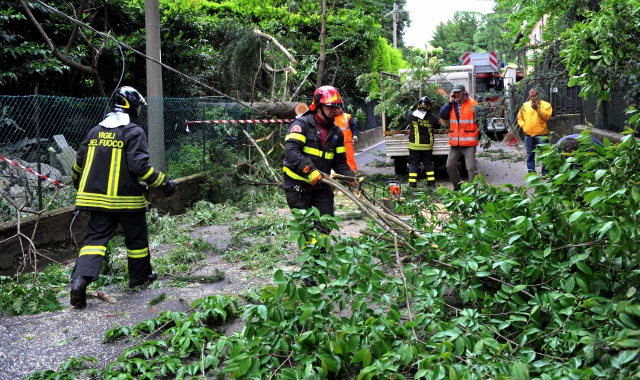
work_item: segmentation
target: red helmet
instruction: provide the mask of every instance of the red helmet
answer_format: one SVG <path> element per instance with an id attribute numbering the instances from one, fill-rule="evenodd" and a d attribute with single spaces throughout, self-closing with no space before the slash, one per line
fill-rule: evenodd
<path id="1" fill-rule="evenodd" d="M 313 101 L 310 106 L 310 111 L 315 111 L 318 104 L 322 104 L 330 106 L 338 107 L 342 107 L 342 102 L 341 97 L 337 90 L 332 86 L 320 86 L 314 93 Z"/>

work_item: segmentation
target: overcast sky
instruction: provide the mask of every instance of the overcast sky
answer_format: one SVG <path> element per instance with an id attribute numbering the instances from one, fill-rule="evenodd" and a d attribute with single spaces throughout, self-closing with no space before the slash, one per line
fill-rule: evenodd
<path id="1" fill-rule="evenodd" d="M 491 13 L 494 5 L 494 0 L 406 0 L 406 4 L 405 8 L 409 13 L 411 20 L 411 26 L 407 29 L 403 39 L 406 46 L 412 46 L 424 48 L 425 44 L 433 38 L 433 34 L 437 25 L 441 22 L 445 22 L 451 19 L 456 11 L 473 11 L 480 12 L 484 14 Z"/>

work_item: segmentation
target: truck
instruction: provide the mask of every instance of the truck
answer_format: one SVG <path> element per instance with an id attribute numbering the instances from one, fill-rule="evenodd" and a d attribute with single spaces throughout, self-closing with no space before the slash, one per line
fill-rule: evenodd
<path id="1" fill-rule="evenodd" d="M 491 88 L 500 91 L 515 84 L 516 72 L 515 68 L 507 68 L 505 75 L 498 74 L 496 53 L 466 53 L 461 56 L 461 61 L 474 64 L 454 66 L 446 66 L 440 74 L 433 75 L 424 82 L 429 84 L 433 83 L 438 84 L 444 94 L 449 94 L 456 83 L 462 83 L 471 97 L 475 98 L 477 93 L 488 92 Z M 383 122 L 383 132 L 386 148 L 386 158 L 394 160 L 394 171 L 396 175 L 406 175 L 408 171 L 409 141 L 409 130 L 405 129 L 397 131 L 387 131 Z M 448 128 L 434 131 L 433 161 L 436 170 L 445 170 L 449 149 Z M 506 121 L 502 118 L 488 118 L 484 132 L 502 133 L 506 132 Z M 466 176 L 466 166 L 464 162 L 464 157 L 461 157 L 458 166 L 461 175 Z M 399 72 L 399 76 L 405 75 L 410 82 L 411 71 L 402 68 Z M 487 59 L 480 59 L 476 54 L 485 54 Z M 494 56 L 496 65 L 492 65 Z"/>

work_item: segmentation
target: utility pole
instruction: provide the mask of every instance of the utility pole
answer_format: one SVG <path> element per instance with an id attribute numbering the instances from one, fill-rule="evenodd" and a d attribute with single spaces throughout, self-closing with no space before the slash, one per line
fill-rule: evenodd
<path id="1" fill-rule="evenodd" d="M 322 86 L 326 55 L 326 35 L 327 7 L 327 0 L 323 0 L 322 3 L 321 29 L 320 42 L 320 53 L 318 63 L 318 71 L 316 83 L 316 88 Z"/>
<path id="2" fill-rule="evenodd" d="M 397 4 L 398 3 L 394 2 L 393 9 L 393 49 L 397 48 L 397 23 L 398 19 L 397 8 Z"/>
<path id="3" fill-rule="evenodd" d="M 148 126 L 150 157 L 150 163 L 157 170 L 165 171 L 166 165 L 165 159 L 163 103 L 162 65 L 148 59 L 147 58 L 146 63 L 147 68 L 146 72 L 147 90 L 148 118 Z M 161 63 L 161 46 L 159 4 L 158 0 L 145 0 L 146 54 Z"/>

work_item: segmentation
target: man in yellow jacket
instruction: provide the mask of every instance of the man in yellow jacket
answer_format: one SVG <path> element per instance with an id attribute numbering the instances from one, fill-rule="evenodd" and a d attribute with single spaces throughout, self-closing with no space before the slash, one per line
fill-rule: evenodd
<path id="1" fill-rule="evenodd" d="M 529 173 L 536 172 L 535 165 L 535 155 L 534 150 L 541 144 L 547 144 L 549 141 L 547 122 L 551 116 L 552 110 L 550 103 L 539 99 L 537 94 L 537 90 L 532 88 L 529 92 L 529 100 L 523 104 L 518 114 L 517 120 L 525 135 L 525 146 L 527 155 L 526 160 L 527 169 Z M 547 174 L 546 170 L 543 165 L 541 170 L 543 176 Z"/>

